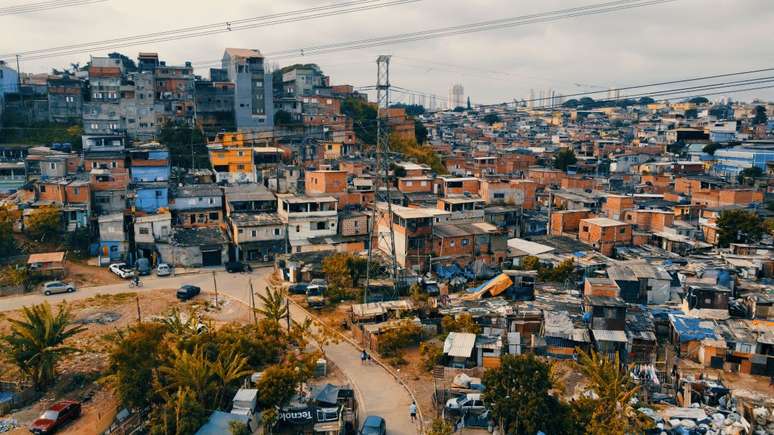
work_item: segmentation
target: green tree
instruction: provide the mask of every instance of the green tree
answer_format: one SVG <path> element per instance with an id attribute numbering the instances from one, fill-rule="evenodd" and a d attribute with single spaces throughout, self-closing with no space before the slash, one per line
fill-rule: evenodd
<path id="1" fill-rule="evenodd" d="M 206 143 L 206 139 L 200 128 L 195 128 L 182 121 L 176 122 L 168 122 L 163 125 L 159 133 L 159 141 L 168 147 L 170 153 L 172 165 L 184 168 L 200 167 L 208 167 L 208 152 Z"/>
<path id="2" fill-rule="evenodd" d="M 242 422 L 236 421 L 229 421 L 229 427 L 230 435 L 253 435 L 249 428 L 247 424 Z"/>
<path id="3" fill-rule="evenodd" d="M 653 98 L 649 97 L 641 97 L 638 101 L 639 104 L 642 105 L 646 105 L 655 103 L 655 101 Z"/>
<path id="4" fill-rule="evenodd" d="M 282 126 L 289 125 L 293 124 L 292 114 L 284 110 L 278 110 L 274 115 L 274 120 L 275 126 Z"/>
<path id="5" fill-rule="evenodd" d="M 295 393 L 300 381 L 298 374 L 295 367 L 282 365 L 272 365 L 265 369 L 261 378 L 256 385 L 259 399 L 263 407 L 268 408 L 281 407 L 287 404 Z"/>
<path id="6" fill-rule="evenodd" d="M 566 148 L 562 148 L 557 154 L 554 159 L 554 167 L 563 171 L 566 171 L 569 166 L 573 165 L 578 161 L 573 150 Z"/>
<path id="7" fill-rule="evenodd" d="M 709 102 L 709 100 L 705 97 L 695 97 L 688 100 L 691 103 L 699 105 L 705 104 Z"/>
<path id="8" fill-rule="evenodd" d="M 501 120 L 500 116 L 496 113 L 492 112 L 485 115 L 482 119 L 485 122 L 490 125 L 492 125 L 501 121 Z"/>
<path id="9" fill-rule="evenodd" d="M 228 404 L 228 402 L 238 388 L 241 381 L 252 372 L 248 364 L 248 358 L 232 348 L 230 349 L 222 349 L 215 360 L 211 365 L 216 384 L 216 391 L 214 403 L 222 409 Z"/>
<path id="10" fill-rule="evenodd" d="M 588 381 L 588 389 L 594 391 L 597 398 L 586 404 L 591 411 L 586 433 L 592 435 L 642 433 L 648 426 L 645 416 L 638 412 L 631 403 L 631 399 L 635 397 L 639 387 L 635 386 L 625 370 L 621 365 L 617 355 L 615 359 L 611 360 L 594 352 L 587 354 L 579 349 L 579 369 Z"/>
<path id="11" fill-rule="evenodd" d="M 212 398 L 217 388 L 215 376 L 210 362 L 205 355 L 202 347 L 196 346 L 192 352 L 180 350 L 174 345 L 170 345 L 167 353 L 169 358 L 166 364 L 158 369 L 163 376 L 163 383 L 166 389 L 173 391 L 190 391 L 195 399 L 205 408 L 208 403 L 208 399 Z"/>
<path id="12" fill-rule="evenodd" d="M 14 287 L 22 287 L 24 291 L 29 291 L 32 287 L 33 283 L 31 274 L 28 268 L 24 265 L 8 265 L 0 271 L 0 281 L 2 284 Z"/>
<path id="13" fill-rule="evenodd" d="M 150 435 L 192 435 L 196 433 L 207 420 L 208 412 L 197 399 L 194 392 L 188 388 L 176 389 L 173 394 L 167 395 L 163 403 L 152 410 L 150 421 Z"/>
<path id="14" fill-rule="evenodd" d="M 357 287 L 359 282 L 360 278 L 366 274 L 368 263 L 368 259 L 363 257 L 352 255 L 347 260 L 346 264 L 351 280 L 351 287 Z"/>
<path id="15" fill-rule="evenodd" d="M 2 347 L 5 359 L 17 366 L 22 374 L 31 381 L 36 390 L 41 390 L 50 385 L 55 379 L 57 362 L 66 354 L 76 350 L 64 345 L 65 341 L 85 329 L 80 326 L 72 326 L 73 317 L 69 306 L 64 302 L 60 307 L 55 315 L 52 311 L 51 306 L 46 302 L 41 304 L 23 308 L 23 315 L 21 319 L 9 319 L 11 326 L 10 333 L 2 338 L 6 345 Z"/>
<path id="16" fill-rule="evenodd" d="M 527 271 L 537 270 L 541 267 L 539 258 L 535 256 L 525 256 L 521 261 L 521 269 Z"/>
<path id="17" fill-rule="evenodd" d="M 534 434 L 540 431 L 552 434 L 563 433 L 569 425 L 568 410 L 566 406 L 549 393 L 553 387 L 549 366 L 532 354 L 526 355 L 503 355 L 500 367 L 488 370 L 484 373 L 483 382 L 487 387 L 483 395 L 483 400 L 490 408 L 496 421 L 501 424 L 505 433 L 512 434 Z"/>
<path id="18" fill-rule="evenodd" d="M 467 98 L 467 110 L 471 110 L 472 108 L 471 100 L 469 96 Z"/>
<path id="19" fill-rule="evenodd" d="M 67 232 L 65 236 L 65 244 L 70 254 L 76 257 L 81 258 L 87 257 L 89 253 L 89 247 L 92 240 L 91 233 L 88 228 L 78 228 L 73 231 Z"/>
<path id="20" fill-rule="evenodd" d="M 26 232 L 34 239 L 40 242 L 44 242 L 56 240 L 60 238 L 62 229 L 61 216 L 61 211 L 58 207 L 45 206 L 39 208 L 28 217 L 28 221 L 26 227 Z"/>
<path id="21" fill-rule="evenodd" d="M 142 409 L 149 405 L 154 393 L 153 389 L 148 387 L 152 382 L 154 370 L 163 363 L 160 356 L 163 340 L 167 332 L 166 326 L 160 323 L 152 322 L 143 322 L 130 327 L 120 338 L 111 349 L 109 355 L 110 378 L 121 403 L 131 409 Z"/>
<path id="22" fill-rule="evenodd" d="M 356 136 L 363 143 L 372 145 L 376 144 L 376 127 L 377 109 L 376 105 L 357 98 L 347 98 L 342 101 L 341 108 L 342 113 L 353 119 L 353 125 Z"/>
<path id="23" fill-rule="evenodd" d="M 337 253 L 326 257 L 322 260 L 322 270 L 325 275 L 326 280 L 329 286 L 340 289 L 348 288 L 351 281 L 351 277 L 347 265 L 351 255 L 346 253 Z"/>
<path id="24" fill-rule="evenodd" d="M 686 110 L 685 109 L 684 115 L 686 119 L 696 119 L 698 115 L 698 113 L 697 109 L 692 109 L 694 108 Z"/>
<path id="25" fill-rule="evenodd" d="M 397 326 L 381 334 L 379 338 L 379 353 L 384 356 L 389 357 L 400 357 L 403 349 L 417 343 L 421 337 L 422 330 L 420 326 L 408 320 L 403 320 Z"/>
<path id="26" fill-rule="evenodd" d="M 18 218 L 19 213 L 15 210 L 13 210 L 6 206 L 2 206 L 0 209 L 0 259 L 18 253 L 16 241 L 14 237 L 13 227 Z"/>
<path id="27" fill-rule="evenodd" d="M 752 122 L 753 125 L 759 125 L 763 124 L 764 125 L 768 123 L 768 119 L 765 106 L 757 105 L 754 110 L 755 112 Z"/>
<path id="28" fill-rule="evenodd" d="M 415 134 L 416 140 L 418 144 L 425 144 L 427 140 L 428 134 L 428 130 L 420 120 L 416 119 L 414 121 L 415 130 Z"/>
<path id="29" fill-rule="evenodd" d="M 421 342 L 419 348 L 419 352 L 422 358 L 422 367 L 428 372 L 432 370 L 435 366 L 440 364 L 443 358 L 443 348 L 437 344 L 432 343 L 428 342 Z"/>
<path id="30" fill-rule="evenodd" d="M 442 318 L 441 323 L 442 328 L 445 333 L 454 332 L 471 333 L 478 334 L 480 331 L 480 326 L 476 323 L 471 314 L 467 313 L 462 313 L 457 316 L 446 315 Z"/>
<path id="31" fill-rule="evenodd" d="M 748 184 L 752 185 L 755 179 L 763 176 L 763 170 L 756 166 L 744 169 L 738 174 L 737 179 L 738 183 L 743 184 Z"/>
<path id="32" fill-rule="evenodd" d="M 718 243 L 720 247 L 727 247 L 731 243 L 755 243 L 761 240 L 764 233 L 764 229 L 761 218 L 753 211 L 740 209 L 722 211 L 717 221 L 718 235 Z"/>
<path id="33" fill-rule="evenodd" d="M 455 432 L 452 426 L 447 420 L 440 418 L 436 418 L 433 422 L 427 434 L 430 435 L 451 435 Z"/>
<path id="34" fill-rule="evenodd" d="M 270 277 L 269 284 L 266 288 L 265 294 L 258 293 L 257 295 L 261 304 L 261 308 L 256 308 L 256 312 L 264 317 L 271 322 L 277 324 L 289 314 L 286 299 L 286 292 L 276 274 Z"/>

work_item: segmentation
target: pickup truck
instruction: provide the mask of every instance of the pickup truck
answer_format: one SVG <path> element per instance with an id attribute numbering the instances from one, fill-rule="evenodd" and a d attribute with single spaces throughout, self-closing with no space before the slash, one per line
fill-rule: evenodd
<path id="1" fill-rule="evenodd" d="M 118 276 L 124 279 L 128 279 L 133 277 L 135 273 L 133 269 L 124 263 L 114 263 L 109 266 L 109 270 Z"/>

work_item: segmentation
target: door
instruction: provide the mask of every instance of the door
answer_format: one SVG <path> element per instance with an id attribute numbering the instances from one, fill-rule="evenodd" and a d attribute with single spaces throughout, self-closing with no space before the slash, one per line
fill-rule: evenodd
<path id="1" fill-rule="evenodd" d="M 222 264 L 221 251 L 219 250 L 212 250 L 208 251 L 202 251 L 202 262 L 203 266 L 217 266 Z"/>

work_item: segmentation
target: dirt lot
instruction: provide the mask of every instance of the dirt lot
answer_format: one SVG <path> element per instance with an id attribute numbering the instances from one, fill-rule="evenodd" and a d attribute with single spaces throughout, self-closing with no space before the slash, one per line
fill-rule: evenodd
<path id="1" fill-rule="evenodd" d="M 66 264 L 67 273 L 65 280 L 69 282 L 73 282 L 77 287 L 86 287 L 120 283 L 124 281 L 105 267 L 100 267 L 87 264 L 87 262 L 79 260 L 69 260 Z"/>
<path id="2" fill-rule="evenodd" d="M 63 399 L 75 399 L 83 402 L 82 417 L 59 433 L 70 434 L 99 434 L 108 427 L 116 413 L 118 404 L 109 390 L 98 382 L 107 366 L 107 352 L 111 344 L 111 334 L 137 321 L 138 304 L 142 319 L 167 315 L 171 307 L 180 306 L 173 289 L 149 292 L 100 295 L 71 304 L 75 320 L 88 328 L 71 339 L 66 343 L 80 350 L 63 359 L 56 369 L 60 375 L 57 383 L 36 402 L 13 413 L 10 417 L 16 419 L 21 428 L 9 433 L 29 433 L 25 428 L 44 410 L 55 401 Z M 225 322 L 251 320 L 252 316 L 249 310 L 241 304 L 228 300 L 223 301 L 220 311 L 213 312 L 210 294 L 203 294 L 188 306 L 199 305 L 202 314 L 211 319 L 216 326 Z M 9 318 L 18 319 L 22 315 L 18 311 L 0 315 L 0 335 L 8 333 L 10 329 Z M 12 378 L 16 372 L 16 368 L 0 361 L 0 371 L 4 378 Z"/>

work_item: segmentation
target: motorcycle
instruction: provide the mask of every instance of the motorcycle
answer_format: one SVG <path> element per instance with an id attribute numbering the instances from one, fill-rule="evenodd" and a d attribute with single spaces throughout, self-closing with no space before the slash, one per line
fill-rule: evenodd
<path id="1" fill-rule="evenodd" d="M 141 281 L 138 279 L 134 279 L 129 282 L 129 287 L 142 287 L 142 281 Z"/>

